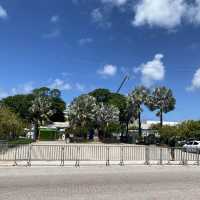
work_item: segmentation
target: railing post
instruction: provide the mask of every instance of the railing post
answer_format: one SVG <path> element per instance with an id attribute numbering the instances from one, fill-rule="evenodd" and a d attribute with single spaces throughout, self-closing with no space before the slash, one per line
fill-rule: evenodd
<path id="1" fill-rule="evenodd" d="M 17 148 L 16 146 L 15 151 L 14 162 L 13 166 L 17 166 Z"/>
<path id="2" fill-rule="evenodd" d="M 160 159 L 159 164 L 162 165 L 163 163 L 163 150 L 164 149 L 160 148 Z"/>
<path id="3" fill-rule="evenodd" d="M 168 154 L 167 155 L 167 163 L 169 166 L 170 162 L 170 148 L 168 146 L 167 150 Z"/>
<path id="4" fill-rule="evenodd" d="M 107 156 L 106 161 L 106 166 L 109 166 L 110 164 L 109 151 L 110 151 L 109 147 L 106 147 L 106 156 L 107 154 L 106 158 Z"/>
<path id="5" fill-rule="evenodd" d="M 150 164 L 150 154 L 149 147 L 145 146 L 145 164 L 148 165 Z"/>
<path id="6" fill-rule="evenodd" d="M 77 153 L 76 160 L 75 167 L 80 167 L 80 146 L 77 146 Z"/>
<path id="7" fill-rule="evenodd" d="M 31 154 L 32 148 L 32 144 L 29 144 L 28 151 L 28 155 L 27 166 L 29 166 L 30 168 L 31 164 Z"/>
<path id="8" fill-rule="evenodd" d="M 124 148 L 122 147 L 120 147 L 120 166 L 123 166 L 124 164 L 124 154 L 123 151 L 124 153 Z"/>
<path id="9" fill-rule="evenodd" d="M 187 159 L 188 153 L 188 149 L 186 149 L 186 153 L 185 151 L 184 155 L 182 159 L 182 163 L 183 165 L 187 165 Z"/>
<path id="10" fill-rule="evenodd" d="M 187 165 L 188 163 L 188 151 L 186 152 L 186 156 L 185 163 L 183 164 Z"/>
<path id="11" fill-rule="evenodd" d="M 184 162 L 184 158 L 183 153 L 184 155 L 184 149 L 182 148 L 180 149 L 181 153 L 181 156 L 180 161 L 181 159 L 180 164 L 182 164 L 183 166 Z"/>
<path id="12" fill-rule="evenodd" d="M 196 154 L 197 163 L 198 167 L 200 164 L 199 159 L 199 155 L 200 151 L 198 148 Z"/>
<path id="13" fill-rule="evenodd" d="M 61 149 L 61 162 L 60 166 L 64 166 L 64 146 L 62 146 Z"/>

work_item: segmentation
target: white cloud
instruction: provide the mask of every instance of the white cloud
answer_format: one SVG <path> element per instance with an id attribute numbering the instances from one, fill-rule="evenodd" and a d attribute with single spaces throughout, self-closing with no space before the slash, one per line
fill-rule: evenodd
<path id="1" fill-rule="evenodd" d="M 117 72 L 117 66 L 109 64 L 108 64 L 104 66 L 103 69 L 98 70 L 97 72 L 101 75 L 105 77 L 108 76 L 115 76 Z"/>
<path id="2" fill-rule="evenodd" d="M 196 89 L 200 89 L 200 68 L 198 68 L 195 73 L 193 77 L 192 82 L 190 87 L 186 88 L 188 91 L 192 91 Z"/>
<path id="3" fill-rule="evenodd" d="M 9 96 L 9 94 L 3 90 L 1 88 L 0 90 L 0 99 L 4 98 L 8 96 Z"/>
<path id="4" fill-rule="evenodd" d="M 59 37 L 61 35 L 61 31 L 58 29 L 56 29 L 51 32 L 47 33 L 43 35 L 43 38 L 47 39 L 51 39 Z"/>
<path id="5" fill-rule="evenodd" d="M 135 16 L 133 22 L 132 22 L 134 26 L 141 26 L 143 25 L 156 26 L 169 29 L 173 29 L 184 22 L 185 23 L 191 23 L 196 25 L 200 25 L 200 0 L 194 0 L 189 2 L 188 0 L 140 0 L 134 7 Z"/>
<path id="6" fill-rule="evenodd" d="M 94 9 L 91 13 L 92 18 L 94 22 L 99 22 L 103 21 L 103 17 L 104 18 L 102 13 L 101 12 L 99 8 L 95 8 L 97 9 Z"/>
<path id="7" fill-rule="evenodd" d="M 6 10 L 0 5 L 0 18 L 2 19 L 6 19 L 8 16 L 8 14 Z"/>
<path id="8" fill-rule="evenodd" d="M 135 17 L 132 25 L 139 26 L 147 24 L 151 26 L 157 26 L 167 28 L 173 28 L 181 24 L 182 17 L 184 16 L 187 6 L 184 0 L 141 0 L 135 7 Z"/>
<path id="9" fill-rule="evenodd" d="M 93 39 L 91 38 L 82 38 L 77 42 L 82 46 L 93 42 Z"/>
<path id="10" fill-rule="evenodd" d="M 108 19 L 111 13 L 114 6 L 119 8 L 121 10 L 128 12 L 130 11 L 130 4 L 133 8 L 134 19 L 132 20 L 132 24 L 137 27 L 138 26 L 142 26 L 147 25 L 151 27 L 155 26 L 167 29 L 172 31 L 178 26 L 182 25 L 183 23 L 186 24 L 200 25 L 200 0 L 97 0 L 103 4 L 103 6 L 99 8 L 94 9 L 91 13 L 92 18 L 94 23 L 98 23 L 101 27 L 105 27 L 110 28 L 112 24 Z M 73 0 L 76 2 L 79 0 Z M 82 1 L 85 2 L 87 1 Z"/>
<path id="11" fill-rule="evenodd" d="M 191 3 L 189 7 L 188 5 L 187 17 L 188 17 L 190 22 L 194 24 L 200 24 L 200 0 L 195 0 L 194 4 L 192 5 Z"/>
<path id="12" fill-rule="evenodd" d="M 101 0 L 102 3 L 109 3 L 115 6 L 120 6 L 124 5 L 129 1 L 127 0 Z"/>
<path id="13" fill-rule="evenodd" d="M 70 84 L 65 82 L 64 80 L 59 79 L 55 79 L 52 84 L 51 83 L 49 87 L 52 89 L 58 89 L 62 91 L 65 91 L 73 89 L 72 88 Z"/>
<path id="14" fill-rule="evenodd" d="M 50 22 L 53 23 L 58 23 L 60 19 L 58 15 L 55 15 L 51 17 Z"/>
<path id="15" fill-rule="evenodd" d="M 33 84 L 31 83 L 26 83 L 25 85 L 24 83 L 23 89 L 23 93 L 28 93 L 33 92 L 31 91 L 35 88 L 33 88 Z"/>
<path id="16" fill-rule="evenodd" d="M 112 23 L 107 20 L 107 15 L 108 14 L 104 13 L 104 11 L 99 8 L 95 8 L 97 9 L 92 10 L 91 14 L 92 20 L 93 22 L 98 24 L 100 27 L 105 28 L 110 28 L 112 25 Z"/>
<path id="17" fill-rule="evenodd" d="M 6 91 L 2 89 L 0 89 L 0 99 L 3 98 L 10 96 L 16 95 L 19 94 L 26 94 L 31 93 L 34 88 L 33 86 L 33 82 L 27 82 L 27 83 L 20 85 L 16 87 L 11 88 L 11 90 L 7 91 Z"/>
<path id="18" fill-rule="evenodd" d="M 11 89 L 10 95 L 22 94 L 26 94 L 31 93 L 34 88 L 33 86 L 33 82 L 28 82 L 22 85 L 17 86 L 19 87 L 15 87 Z"/>
<path id="19" fill-rule="evenodd" d="M 85 90 L 85 86 L 83 84 L 77 83 L 75 85 L 77 90 L 80 90 L 78 91 L 84 92 Z"/>
<path id="20" fill-rule="evenodd" d="M 162 61 L 162 58 L 165 57 L 161 54 L 156 54 L 153 60 L 146 62 L 148 63 L 142 64 L 139 68 L 135 68 L 134 71 L 136 73 L 140 72 L 142 76 L 142 78 L 141 79 L 143 84 L 148 87 L 152 86 L 155 81 L 160 81 L 164 79 L 165 75 L 165 67 Z"/>

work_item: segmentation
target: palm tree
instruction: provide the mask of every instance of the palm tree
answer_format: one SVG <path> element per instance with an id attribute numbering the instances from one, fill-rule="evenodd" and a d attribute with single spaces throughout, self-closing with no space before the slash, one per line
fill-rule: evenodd
<path id="1" fill-rule="evenodd" d="M 146 104 L 148 98 L 149 92 L 149 91 L 146 87 L 142 86 L 138 87 L 137 87 L 131 92 L 130 96 L 133 107 L 135 112 L 134 115 L 135 113 L 135 118 L 138 119 L 138 127 L 139 137 L 143 136 L 142 135 L 141 118 L 141 114 L 143 111 L 142 107 L 145 103 Z"/>
<path id="2" fill-rule="evenodd" d="M 151 111 L 157 111 L 156 114 L 156 115 L 160 117 L 160 125 L 162 128 L 163 124 L 163 114 L 166 113 L 167 113 L 175 109 L 176 100 L 173 95 L 173 93 L 171 89 L 164 87 L 158 87 L 154 89 L 152 93 L 149 97 L 148 100 L 147 105 Z"/>
<path id="3" fill-rule="evenodd" d="M 125 124 L 125 130 L 126 138 L 128 137 L 129 131 L 129 123 L 134 120 L 137 119 L 137 115 L 135 114 L 138 112 L 136 112 L 134 104 L 132 103 L 132 99 L 130 95 L 126 97 L 126 99 L 124 107 L 121 111 L 120 114 L 120 116 L 121 124 L 122 122 L 124 126 Z"/>
<path id="4" fill-rule="evenodd" d="M 115 106 L 107 104 L 100 103 L 98 106 L 97 114 L 96 119 L 97 119 L 97 123 L 98 123 L 100 127 L 103 132 L 104 139 L 107 135 L 107 129 L 109 125 L 109 124 L 114 123 L 119 123 L 119 116 L 120 112 L 119 109 Z"/>
<path id="5" fill-rule="evenodd" d="M 29 110 L 31 114 L 31 118 L 34 124 L 35 128 L 35 138 L 37 141 L 39 134 L 39 126 L 45 125 L 48 122 L 50 122 L 50 117 L 54 114 L 54 110 L 51 109 L 51 99 L 47 96 L 37 94 L 32 102 L 32 106 L 29 109 Z"/>
<path id="6" fill-rule="evenodd" d="M 93 97 L 89 95 L 81 95 L 73 100 L 69 106 L 68 113 L 68 115 L 71 127 L 73 127 L 74 130 L 79 131 L 79 128 L 83 133 L 84 131 L 84 137 L 86 137 L 85 129 L 86 130 L 88 130 L 93 123 L 95 122 L 97 110 L 97 106 L 96 99 Z"/>

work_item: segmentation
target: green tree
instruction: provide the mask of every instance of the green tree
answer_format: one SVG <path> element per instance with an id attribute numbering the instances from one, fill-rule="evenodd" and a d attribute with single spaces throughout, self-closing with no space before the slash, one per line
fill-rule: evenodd
<path id="1" fill-rule="evenodd" d="M 53 89 L 50 91 L 50 95 L 53 99 L 54 98 L 58 99 L 61 98 L 61 91 L 58 89 Z"/>
<path id="2" fill-rule="evenodd" d="M 182 138 L 186 139 L 193 138 L 199 140 L 200 140 L 200 121 L 188 120 L 189 121 L 185 121 L 178 125 L 179 133 Z"/>
<path id="3" fill-rule="evenodd" d="M 66 104 L 62 99 L 57 97 L 53 97 L 52 99 L 51 97 L 51 109 L 54 111 L 52 116 L 50 116 L 50 120 L 53 122 L 64 122 L 66 121 L 65 117 L 64 112 L 66 108 Z"/>
<path id="4" fill-rule="evenodd" d="M 157 131 L 158 131 L 158 132 L 160 136 L 160 142 L 164 144 L 169 145 L 171 139 L 177 138 L 175 139 L 177 140 L 181 139 L 181 136 L 178 125 L 168 126 L 170 125 L 164 125 L 161 127 L 159 123 L 157 124 L 153 124 L 151 127 L 152 130 Z"/>
<path id="5" fill-rule="evenodd" d="M 32 103 L 35 97 L 38 96 L 44 96 L 49 97 L 49 99 L 51 102 L 51 109 L 54 110 L 54 114 L 50 117 L 50 120 L 54 122 L 61 122 L 65 121 L 64 110 L 66 109 L 66 105 L 64 101 L 63 101 L 61 97 L 61 93 L 58 89 L 54 89 L 50 90 L 50 89 L 46 87 L 44 87 L 40 88 L 34 89 L 32 93 L 31 94 L 19 95 L 12 96 L 2 99 L 1 104 L 6 106 L 21 117 L 23 119 L 29 122 L 31 121 L 31 116 L 30 109 L 29 109 L 32 105 Z"/>
<path id="6" fill-rule="evenodd" d="M 122 117 L 123 124 L 125 124 L 125 127 L 126 137 L 128 137 L 129 130 L 129 126 L 130 122 L 134 122 L 134 120 L 136 120 L 138 116 L 138 113 L 137 108 L 134 103 L 133 104 L 132 98 L 133 97 L 129 96 L 126 98 L 126 102 L 125 107 L 120 113 Z"/>
<path id="7" fill-rule="evenodd" d="M 119 114 L 119 120 L 121 124 L 125 123 L 124 115 L 126 110 L 127 102 L 127 97 L 124 95 L 117 93 L 111 93 L 109 98 L 108 101 L 108 105 L 112 105 L 118 108 L 120 113 Z"/>
<path id="8" fill-rule="evenodd" d="M 101 89 L 96 89 L 88 94 L 96 98 L 98 104 L 104 103 L 102 104 L 110 105 L 114 106 L 118 108 L 120 113 L 119 114 L 119 119 L 120 125 L 122 128 L 127 125 L 128 122 L 129 124 L 130 118 L 128 117 L 127 112 L 128 110 L 130 114 L 130 109 L 129 109 L 126 107 L 130 105 L 126 103 L 129 101 L 127 99 L 129 98 L 124 95 L 117 93 L 113 93 L 109 90 L 108 89 L 104 89 L 100 88 Z M 129 120 L 127 119 L 129 118 Z"/>
<path id="9" fill-rule="evenodd" d="M 30 114 L 29 109 L 32 104 L 34 97 L 32 94 L 29 94 L 25 95 L 20 95 L 10 96 L 6 98 L 2 99 L 1 104 L 7 107 L 12 111 L 18 115 L 23 119 L 27 121 L 30 121 L 31 117 Z"/>
<path id="10" fill-rule="evenodd" d="M 0 138 L 3 139 L 15 139 L 17 136 L 22 135 L 23 135 L 24 131 L 24 124 L 22 120 L 13 112 L 4 106 L 0 106 Z"/>
<path id="11" fill-rule="evenodd" d="M 32 91 L 34 92 L 32 92 L 34 96 L 50 96 L 51 92 L 50 88 L 46 87 L 40 87 L 42 88 L 37 88 Z"/>
<path id="12" fill-rule="evenodd" d="M 65 103 L 61 98 L 61 91 L 58 89 L 52 89 L 52 90 L 46 87 L 41 87 L 43 88 L 38 88 L 33 90 L 33 95 L 36 96 L 44 96 L 48 97 L 48 98 L 51 103 L 51 109 L 53 112 L 53 114 L 49 117 L 50 121 L 57 122 L 64 122 L 65 120 L 64 112 L 66 108 L 66 104 Z"/>
<path id="13" fill-rule="evenodd" d="M 148 98 L 149 92 L 149 90 L 143 86 L 139 86 L 141 87 L 137 87 L 131 92 L 130 96 L 132 105 L 132 108 L 134 111 L 135 118 L 138 120 L 138 129 L 139 135 L 141 138 L 142 134 L 141 119 L 141 114 L 143 111 L 142 105 L 146 104 Z"/>
<path id="14" fill-rule="evenodd" d="M 107 103 L 108 103 L 109 99 L 110 99 L 111 93 L 108 89 L 100 88 L 98 89 L 97 89 L 89 93 L 89 95 L 95 97 L 97 101 L 97 103 L 102 103 L 100 102 Z"/>
<path id="15" fill-rule="evenodd" d="M 151 111 L 157 111 L 156 114 L 156 115 L 160 117 L 160 125 L 162 128 L 163 124 L 163 114 L 165 114 L 175 109 L 176 99 L 174 98 L 172 90 L 168 88 L 164 87 L 157 87 L 159 88 L 155 88 L 152 93 L 149 97 L 148 100 L 147 105 Z"/>

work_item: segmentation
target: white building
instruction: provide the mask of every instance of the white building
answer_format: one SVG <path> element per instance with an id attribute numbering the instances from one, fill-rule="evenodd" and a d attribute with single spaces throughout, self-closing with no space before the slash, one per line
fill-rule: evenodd
<path id="1" fill-rule="evenodd" d="M 147 121 L 143 121 L 142 124 L 142 129 L 148 130 L 146 129 L 151 129 L 152 124 L 153 125 L 160 124 L 160 121 L 146 120 Z M 179 123 L 179 122 L 165 121 L 163 121 L 163 125 L 174 126 L 178 125 Z"/>

